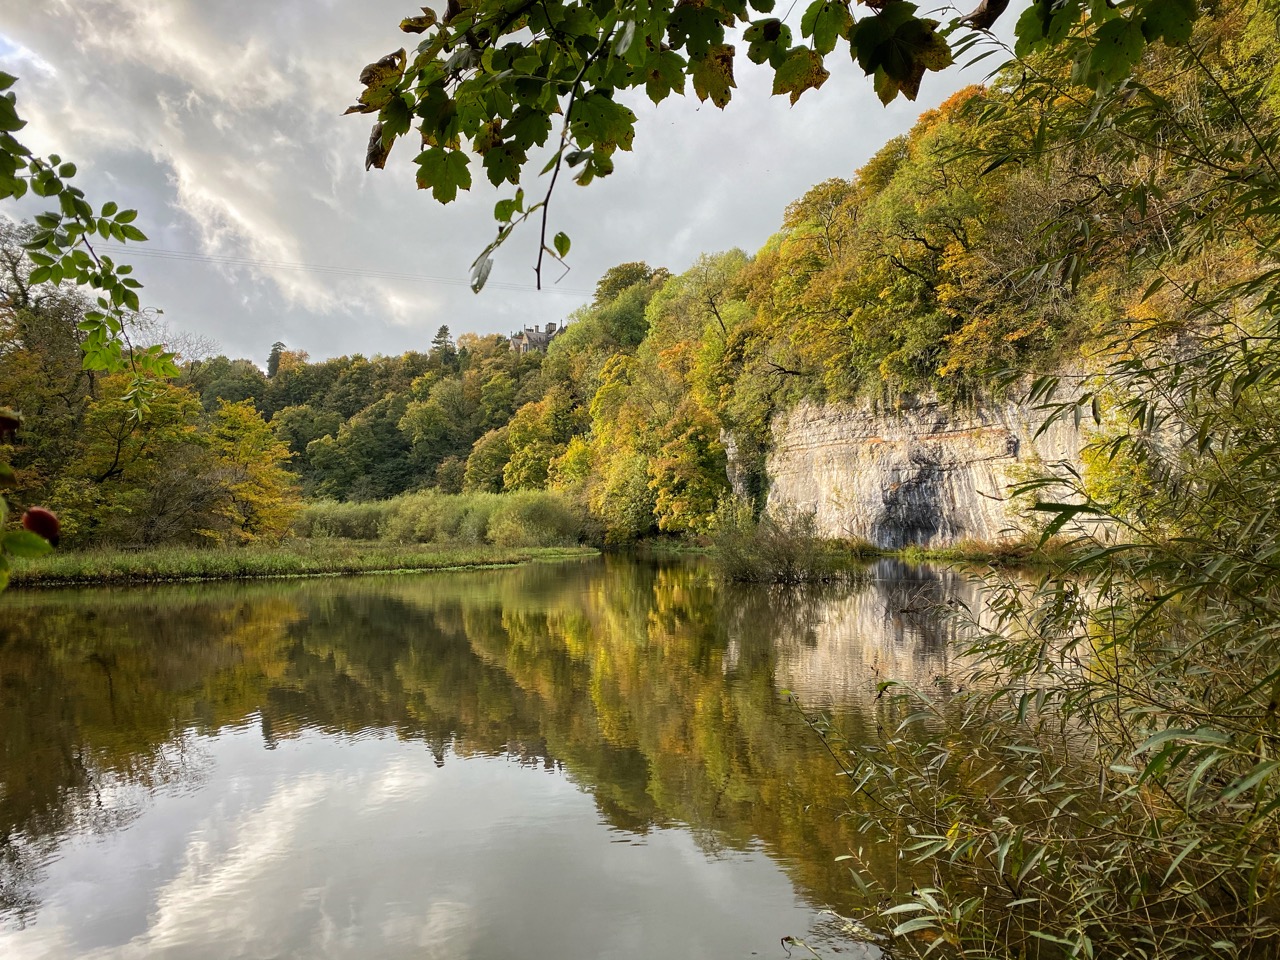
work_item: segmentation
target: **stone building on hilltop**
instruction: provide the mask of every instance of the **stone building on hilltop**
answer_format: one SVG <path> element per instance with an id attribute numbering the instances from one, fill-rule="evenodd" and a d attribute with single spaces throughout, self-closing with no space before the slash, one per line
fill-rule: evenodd
<path id="1" fill-rule="evenodd" d="M 518 354 L 523 355 L 534 350 L 545 352 L 550 342 L 565 329 L 554 323 L 547 323 L 544 331 L 536 325 L 531 328 L 526 326 L 521 332 L 513 332 L 510 336 L 510 349 Z"/>

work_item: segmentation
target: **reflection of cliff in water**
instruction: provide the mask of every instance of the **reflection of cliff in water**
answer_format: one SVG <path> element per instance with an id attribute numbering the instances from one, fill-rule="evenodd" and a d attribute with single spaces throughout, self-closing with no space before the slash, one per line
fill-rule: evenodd
<path id="1" fill-rule="evenodd" d="M 954 655 L 963 644 L 964 627 L 955 614 L 959 607 L 975 608 L 979 593 L 969 579 L 946 568 L 912 565 L 892 560 L 881 560 L 869 566 L 869 583 L 819 593 L 799 603 L 804 615 L 803 629 L 783 629 L 775 632 L 776 666 L 775 679 L 780 688 L 791 690 L 803 704 L 822 708 L 862 702 L 875 695 L 877 684 L 892 679 L 919 687 L 938 684 L 951 669 Z"/>
<path id="2" fill-rule="evenodd" d="M 476 754 L 502 755 L 562 771 L 594 797 L 602 818 L 622 831 L 685 824 L 708 851 L 766 845 L 812 902 L 847 906 L 851 892 L 837 857 L 855 843 L 838 814 L 848 799 L 824 748 L 779 692 L 788 689 L 829 711 L 853 734 L 875 729 L 869 712 L 877 681 L 892 676 L 920 684 L 945 670 L 952 636 L 939 611 L 968 588 L 952 573 L 879 563 L 868 582 L 811 590 L 725 586 L 695 562 L 652 567 L 607 557 L 595 562 L 459 574 L 294 583 L 159 588 L 108 595 L 92 592 L 5 595 L 0 606 L 0 913 L 20 921 L 36 910 L 40 865 L 65 837 L 122 827 L 151 793 L 218 776 L 199 760 L 201 740 L 229 727 L 256 726 L 266 749 L 308 732 L 349 739 L 375 731 L 422 743 L 438 765 Z M 894 851 L 872 852 L 873 864 L 890 880 L 898 867 Z"/>

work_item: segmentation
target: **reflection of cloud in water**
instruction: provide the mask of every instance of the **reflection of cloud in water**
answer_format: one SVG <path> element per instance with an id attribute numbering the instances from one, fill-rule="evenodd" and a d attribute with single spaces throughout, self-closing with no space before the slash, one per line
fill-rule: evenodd
<path id="1" fill-rule="evenodd" d="M 468 948 L 475 938 L 472 932 L 477 919 L 474 909 L 466 904 L 452 900 L 442 900 L 430 905 L 422 917 L 410 911 L 388 917 L 381 925 L 382 940 L 388 944 L 405 944 L 417 948 L 415 955 L 423 960 L 441 960 L 468 954 Z"/>
<path id="2" fill-rule="evenodd" d="M 438 769 L 424 745 L 377 738 L 354 740 L 311 734 L 266 751 L 250 729 L 210 741 L 221 776 L 195 796 L 160 795 L 139 820 L 101 845 L 68 847 L 49 873 L 52 891 L 35 927 L 0 932 L 0 955 L 9 960 L 271 957 L 486 960 L 510 956 L 580 960 L 677 955 L 690 958 L 743 957 L 768 950 L 784 934 L 804 935 L 814 917 L 779 866 L 755 848 L 708 861 L 686 829 L 654 830 L 642 846 L 614 843 L 617 833 L 597 820 L 592 799 L 563 778 L 496 758 L 469 758 Z"/>
<path id="3" fill-rule="evenodd" d="M 33 920 L 41 903 L 35 893 L 49 863 L 56 859 L 59 846 L 69 836 L 105 838 L 129 826 L 142 815 L 156 790 L 164 789 L 175 793 L 197 791 L 209 775 L 211 762 L 199 738 L 184 730 L 171 742 L 155 744 L 146 753 L 125 757 L 121 767 L 100 769 L 91 757 L 69 749 L 64 753 L 73 779 L 59 791 L 60 804 L 38 812 L 22 828 L 0 838 L 0 924 L 21 928 Z M 0 801 L 5 800 L 4 783 L 0 781 Z"/>
<path id="4" fill-rule="evenodd" d="M 177 799 L 176 811 L 164 795 L 134 824 L 111 839 L 115 865 L 109 876 L 133 892 L 99 912 L 98 876 L 77 877 L 76 859 L 62 867 L 60 902 L 50 905 L 35 928 L 0 930 L 0 956 L 17 960 L 73 956 L 98 960 L 126 960 L 156 956 L 194 958 L 303 956 L 360 957 L 367 955 L 372 941 L 392 949 L 386 955 L 426 958 L 466 955 L 475 911 L 453 895 L 431 901 L 424 891 L 404 886 L 401 898 L 379 900 L 342 873 L 380 877 L 381 841 L 407 836 L 406 813 L 424 807 L 434 767 L 427 769 L 418 748 L 407 754 L 395 746 L 384 764 L 353 771 L 326 771 L 329 744 L 298 744 L 315 770 L 296 776 L 267 769 L 266 751 L 243 754 L 240 761 L 213 744 L 223 766 L 248 763 L 205 798 Z M 160 864 L 160 881 L 150 890 L 146 881 L 166 852 L 165 835 L 178 831 L 170 867 Z M 145 927 L 134 936 L 114 942 L 111 930 L 138 924 L 122 914 L 135 914 Z M 191 799 L 197 800 L 203 813 L 192 821 L 183 816 Z M 252 749 L 252 731 L 229 737 Z M 264 785 L 270 790 L 264 801 L 252 800 Z"/>
<path id="5" fill-rule="evenodd" d="M 226 955 L 244 955 L 244 949 L 228 950 L 227 933 L 234 930 L 241 944 L 257 944 L 260 952 L 274 942 L 279 933 L 275 906 L 254 895 L 278 864 L 290 857 L 301 823 L 310 809 L 326 792 L 326 783 L 320 777 L 309 777 L 277 791 L 263 807 L 248 812 L 226 831 L 236 839 L 228 852 L 208 836 L 214 827 L 206 823 L 189 844 L 183 868 L 176 878 L 157 893 L 155 917 L 146 935 L 128 946 L 147 952 L 219 942 Z M 276 952 L 266 948 L 266 955 Z"/>
<path id="6" fill-rule="evenodd" d="M 418 762 L 407 757 L 400 757 L 392 761 L 366 792 L 365 804 L 369 808 L 373 808 L 416 800 L 421 800 L 432 787 L 433 781 L 430 772 Z"/>

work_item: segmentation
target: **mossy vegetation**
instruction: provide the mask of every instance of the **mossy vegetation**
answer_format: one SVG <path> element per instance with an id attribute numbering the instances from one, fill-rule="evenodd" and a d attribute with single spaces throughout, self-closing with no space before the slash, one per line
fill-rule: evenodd
<path id="1" fill-rule="evenodd" d="M 52 553 L 36 559 L 12 561 L 10 586 L 104 585 L 155 582 L 276 578 L 410 572 L 511 565 L 535 561 L 568 560 L 592 556 L 597 552 L 588 547 L 505 547 L 489 545 L 422 546 L 331 540 L 292 540 L 276 546 L 217 549 L 166 547 L 128 551 L 105 549 Z"/>

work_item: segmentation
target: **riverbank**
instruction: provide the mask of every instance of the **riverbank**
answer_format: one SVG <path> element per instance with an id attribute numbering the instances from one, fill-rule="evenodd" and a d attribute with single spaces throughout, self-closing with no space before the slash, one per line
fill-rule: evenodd
<path id="1" fill-rule="evenodd" d="M 883 559 L 892 559 L 914 564 L 934 563 L 970 567 L 979 566 L 1018 569 L 1060 568 L 1075 558 L 1078 547 L 1065 538 L 1053 538 L 1043 545 L 1033 538 L 1003 541 L 964 541 L 948 547 L 929 548 L 913 545 L 895 549 L 879 548 L 862 541 L 792 538 L 787 553 L 801 556 L 787 558 L 816 575 L 800 579 L 826 579 L 822 571 L 837 571 Z M 653 538 L 619 549 L 633 555 L 656 557 L 703 556 L 715 559 L 723 553 L 709 540 L 691 541 L 674 538 Z M 757 575 L 745 579 L 769 580 L 773 571 L 769 562 L 757 556 L 759 543 L 753 534 L 743 548 L 752 559 L 759 559 Z"/>
<path id="2" fill-rule="evenodd" d="M 1075 544 L 1067 538 L 1056 537 L 1043 544 L 1033 538 L 1004 541 L 963 541 L 950 547 L 932 548 L 910 546 L 890 551 L 877 551 L 879 556 L 892 557 L 912 563 L 928 562 L 1018 568 L 1061 568 L 1075 558 L 1080 549 L 1080 544 Z"/>
<path id="3" fill-rule="evenodd" d="M 397 573 L 506 566 L 535 561 L 553 561 L 594 556 L 598 551 L 588 547 L 528 547 L 407 545 L 329 540 L 299 540 L 276 546 L 231 549 L 161 548 L 134 551 L 98 550 L 56 552 L 37 559 L 12 561 L 11 587 L 82 586 L 162 582 L 280 578 Z"/>

